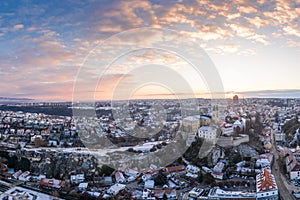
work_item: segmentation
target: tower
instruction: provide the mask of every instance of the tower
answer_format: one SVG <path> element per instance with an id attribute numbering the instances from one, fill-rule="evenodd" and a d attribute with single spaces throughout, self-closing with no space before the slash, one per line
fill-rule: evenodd
<path id="1" fill-rule="evenodd" d="M 234 95 L 233 98 L 233 104 L 238 104 L 239 100 L 239 99 L 238 95 Z"/>

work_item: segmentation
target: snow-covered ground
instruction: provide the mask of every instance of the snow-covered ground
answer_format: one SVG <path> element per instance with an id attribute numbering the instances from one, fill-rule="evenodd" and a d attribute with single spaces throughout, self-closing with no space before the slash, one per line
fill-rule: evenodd
<path id="1" fill-rule="evenodd" d="M 52 196 L 42 193 L 27 189 L 19 187 L 13 187 L 5 192 L 5 193 L 0 194 L 0 199 L 5 199 L 3 198 L 8 197 L 8 200 L 18 199 L 37 200 L 63 200 L 63 199 Z"/>

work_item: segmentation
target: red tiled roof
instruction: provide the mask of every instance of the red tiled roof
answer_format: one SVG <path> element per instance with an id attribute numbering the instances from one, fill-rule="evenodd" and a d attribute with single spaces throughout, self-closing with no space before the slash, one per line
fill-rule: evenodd
<path id="1" fill-rule="evenodd" d="M 277 186 L 274 177 L 269 171 L 270 170 L 265 169 L 265 170 L 261 172 L 261 173 L 256 176 L 258 176 L 257 183 L 257 192 L 263 191 L 267 191 L 275 189 L 277 189 Z"/>
<path id="2" fill-rule="evenodd" d="M 184 171 L 185 170 L 185 166 L 183 165 L 178 165 L 180 166 L 176 166 L 166 167 L 165 171 L 170 173 L 175 172 Z"/>
<path id="3" fill-rule="evenodd" d="M 43 178 L 40 180 L 40 185 L 46 186 L 48 187 L 59 188 L 63 185 L 63 181 L 55 179 L 51 179 Z"/>

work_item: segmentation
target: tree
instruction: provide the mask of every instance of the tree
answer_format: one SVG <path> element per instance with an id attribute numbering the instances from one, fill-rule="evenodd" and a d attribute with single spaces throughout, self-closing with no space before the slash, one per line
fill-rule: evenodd
<path id="1" fill-rule="evenodd" d="M 10 168 L 14 168 L 16 170 L 29 171 L 30 169 L 30 161 L 26 158 L 21 158 L 21 159 L 19 162 L 17 156 L 13 156 L 8 159 L 8 167 Z"/>
<path id="2" fill-rule="evenodd" d="M 165 174 L 161 171 L 159 171 L 159 173 L 154 179 L 156 185 L 162 186 L 168 183 L 166 182 L 168 181 L 167 178 L 166 174 Z"/>
<path id="3" fill-rule="evenodd" d="M 205 174 L 203 177 L 204 182 L 207 184 L 211 184 L 215 182 L 215 181 L 212 175 L 210 174 Z"/>
<path id="4" fill-rule="evenodd" d="M 203 180 L 203 175 L 201 171 L 199 171 L 198 174 L 197 180 L 200 184 Z"/>
<path id="5" fill-rule="evenodd" d="M 163 200 L 167 200 L 168 198 L 166 194 L 167 193 L 164 193 L 163 198 Z"/>
<path id="6" fill-rule="evenodd" d="M 106 165 L 102 165 L 101 169 L 100 167 L 99 175 L 101 176 L 105 175 L 106 176 L 110 176 L 114 171 L 114 169 Z"/>

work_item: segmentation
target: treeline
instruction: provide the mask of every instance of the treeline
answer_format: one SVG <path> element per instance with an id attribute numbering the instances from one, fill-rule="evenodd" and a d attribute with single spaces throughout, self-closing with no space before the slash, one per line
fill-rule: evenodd
<path id="1" fill-rule="evenodd" d="M 54 106 L 22 106 L 24 107 L 17 106 L 13 106 L 1 105 L 0 108 L 0 110 L 7 111 L 12 111 L 16 112 L 19 111 L 33 113 L 43 113 L 49 115 L 68 116 L 72 116 L 72 109 L 67 107 L 68 106 L 58 106 L 60 107 Z"/>

